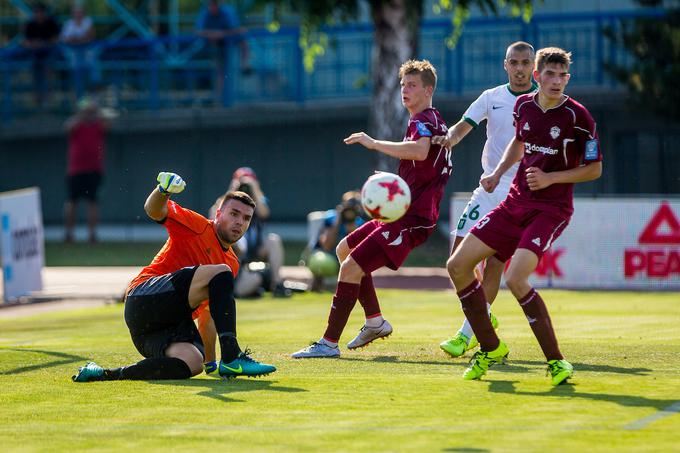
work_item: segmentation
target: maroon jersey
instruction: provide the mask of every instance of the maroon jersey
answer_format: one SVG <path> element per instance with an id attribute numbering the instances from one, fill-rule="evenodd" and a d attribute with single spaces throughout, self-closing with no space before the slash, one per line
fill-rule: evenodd
<path id="1" fill-rule="evenodd" d="M 431 145 L 426 159 L 422 161 L 408 160 L 401 160 L 399 166 L 398 173 L 407 183 L 411 192 L 411 205 L 406 215 L 421 217 L 433 222 L 437 221 L 439 214 L 439 205 L 444 192 L 444 188 L 452 171 L 451 151 L 439 145 Z M 408 127 L 403 141 L 416 141 L 421 138 L 443 135 L 447 134 L 447 127 L 438 111 L 433 108 L 428 108 L 409 119 Z"/>
<path id="2" fill-rule="evenodd" d="M 532 93 L 518 97 L 514 108 L 514 117 L 517 140 L 523 142 L 525 151 L 505 204 L 516 204 L 530 208 L 534 208 L 570 216 L 573 212 L 573 183 L 554 184 L 541 190 L 531 191 L 527 182 L 525 170 L 530 167 L 536 167 L 547 173 L 571 169 L 581 165 L 601 161 L 602 157 L 599 146 L 595 122 L 586 108 L 568 96 L 557 106 L 544 111 L 538 103 L 538 93 Z"/>

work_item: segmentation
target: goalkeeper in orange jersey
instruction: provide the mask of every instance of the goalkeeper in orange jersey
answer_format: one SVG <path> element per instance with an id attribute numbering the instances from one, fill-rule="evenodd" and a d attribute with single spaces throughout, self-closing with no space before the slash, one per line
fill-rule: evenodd
<path id="1" fill-rule="evenodd" d="M 171 195 L 184 191 L 185 182 L 178 174 L 162 172 L 158 176 L 158 185 L 147 198 L 144 206 L 147 216 L 166 227 L 170 238 L 152 261 L 127 287 L 125 302 L 125 320 L 135 346 L 144 359 L 132 365 L 107 370 L 92 361 L 79 369 L 73 380 L 79 382 L 106 380 L 140 380 L 185 379 L 198 374 L 203 370 L 204 352 L 203 342 L 191 316 L 209 306 L 210 316 L 220 343 L 221 355 L 218 371 L 222 377 L 251 376 L 266 375 L 277 370 L 274 366 L 259 363 L 251 358 L 248 351 L 241 351 L 236 338 L 236 309 L 233 294 L 234 276 L 238 271 L 238 261 L 231 247 L 247 231 L 256 203 L 244 192 L 228 192 L 212 221 L 170 200 Z"/>

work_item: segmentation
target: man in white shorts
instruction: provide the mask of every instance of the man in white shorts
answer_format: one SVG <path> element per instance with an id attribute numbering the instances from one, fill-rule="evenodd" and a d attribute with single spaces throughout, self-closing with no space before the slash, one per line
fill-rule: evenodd
<path id="1" fill-rule="evenodd" d="M 526 42 L 519 41 L 510 45 L 507 49 L 503 65 L 508 75 L 509 83 L 486 90 L 470 105 L 459 122 L 449 129 L 447 135 L 433 138 L 433 142 L 448 147 L 454 147 L 471 131 L 486 119 L 487 138 L 481 157 L 483 172 L 480 179 L 492 173 L 501 159 L 507 145 L 515 135 L 513 114 L 516 98 L 520 95 L 534 91 L 537 87 L 532 77 L 534 66 L 534 48 Z M 491 193 L 486 192 L 480 185 L 474 191 L 455 229 L 450 233 L 456 237 L 450 254 L 454 252 L 464 237 L 476 222 L 500 204 L 506 198 L 519 164 L 515 165 L 505 173 L 496 189 Z M 489 314 L 494 328 L 498 328 L 498 321 L 490 311 L 490 304 L 494 301 L 499 289 L 504 264 L 494 257 L 487 260 L 483 269 L 482 285 L 489 302 Z M 457 334 L 440 344 L 441 349 L 453 357 L 459 357 L 478 344 L 469 322 L 465 319 Z"/>

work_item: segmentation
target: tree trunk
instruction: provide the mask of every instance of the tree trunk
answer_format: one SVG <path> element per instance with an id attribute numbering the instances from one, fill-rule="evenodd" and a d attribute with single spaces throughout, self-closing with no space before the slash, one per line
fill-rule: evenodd
<path id="1" fill-rule="evenodd" d="M 374 25 L 374 35 L 371 66 L 373 89 L 369 118 L 369 135 L 377 139 L 396 141 L 402 140 L 409 116 L 401 101 L 398 71 L 403 62 L 415 56 L 417 38 L 413 24 L 419 24 L 421 13 L 420 7 L 413 7 L 413 0 L 371 0 L 371 12 Z M 399 162 L 381 153 L 376 153 L 376 169 L 394 172 Z"/>

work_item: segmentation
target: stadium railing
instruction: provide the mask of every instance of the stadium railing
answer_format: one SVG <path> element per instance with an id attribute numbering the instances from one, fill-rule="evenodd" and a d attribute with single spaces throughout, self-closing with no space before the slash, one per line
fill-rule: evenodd
<path id="1" fill-rule="evenodd" d="M 237 104 L 284 102 L 301 103 L 322 100 L 365 99 L 371 92 L 370 66 L 373 32 L 371 24 L 356 24 L 324 29 L 330 44 L 316 60 L 314 72 L 304 71 L 302 51 L 299 47 L 299 27 L 283 27 L 274 34 L 264 29 L 249 29 L 246 38 L 250 49 L 252 73 L 241 72 L 236 41 L 230 41 L 223 48 L 224 55 L 216 55 L 205 40 L 195 35 L 176 35 L 146 39 L 101 40 L 86 46 L 56 45 L 50 57 L 49 98 L 43 109 L 60 113 L 70 112 L 74 100 L 93 90 L 99 93 L 107 106 L 132 111 L 154 111 L 216 105 L 227 107 Z M 448 19 L 424 21 L 421 28 L 418 57 L 429 59 L 438 69 L 439 79 L 438 94 L 464 96 L 496 84 L 505 78 L 501 62 L 505 48 L 511 41 L 526 40 L 538 47 L 554 45 L 569 49 L 574 55 L 572 87 L 610 91 L 617 88 L 616 82 L 604 70 L 605 62 L 626 65 L 631 57 L 603 35 L 605 29 L 619 30 L 621 22 L 645 15 L 660 16 L 662 11 L 645 12 L 535 15 L 530 23 L 508 18 L 475 18 L 468 21 L 456 47 L 452 50 L 445 45 L 446 38 L 452 34 L 452 24 Z M 32 53 L 14 44 L 0 50 L 1 121 L 5 123 L 36 112 L 32 82 Z M 222 92 L 216 93 L 215 70 L 218 58 L 224 58 L 226 75 Z"/>

